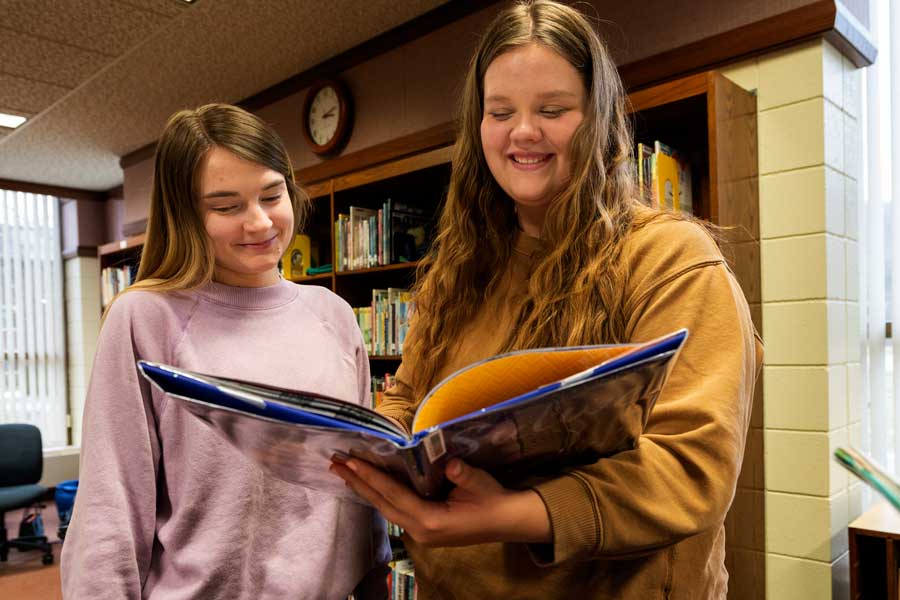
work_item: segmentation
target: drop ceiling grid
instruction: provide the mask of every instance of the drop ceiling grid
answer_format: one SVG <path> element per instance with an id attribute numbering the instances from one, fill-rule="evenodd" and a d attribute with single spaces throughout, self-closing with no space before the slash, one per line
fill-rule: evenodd
<path id="1" fill-rule="evenodd" d="M 134 27 L 150 27 L 162 17 L 165 22 L 142 38 L 132 37 L 133 46 L 114 59 L 105 54 L 45 40 L 31 49 L 41 59 L 33 66 L 22 56 L 11 74 L 0 66 L 0 91 L 6 76 L 10 88 L 0 92 L 0 106 L 31 103 L 37 116 L 17 130 L 0 137 L 0 178 L 98 190 L 113 188 L 123 181 L 117 158 L 156 139 L 167 117 L 175 110 L 214 101 L 234 102 L 252 95 L 432 9 L 447 0 L 382 0 L 321 2 L 309 0 L 270 0 L 264 3 L 234 0 L 201 0 L 186 8 L 177 7 L 181 0 L 86 0 L 91 7 L 117 5 L 108 14 L 140 13 L 139 17 L 121 17 Z M 0 35 L 7 33 L 5 11 L 26 0 L 0 0 Z M 35 16 L 19 18 L 23 24 L 47 37 L 61 33 L 34 23 Z M 63 0 L 64 10 L 77 10 L 77 0 Z M 39 5 L 56 5 L 50 0 L 35 0 Z M 109 43 L 92 48 L 113 48 Z"/>

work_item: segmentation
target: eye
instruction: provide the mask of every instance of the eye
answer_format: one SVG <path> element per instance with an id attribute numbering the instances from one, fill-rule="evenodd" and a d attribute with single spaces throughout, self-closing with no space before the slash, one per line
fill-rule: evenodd
<path id="1" fill-rule="evenodd" d="M 277 195 L 266 197 L 261 199 L 261 201 L 266 202 L 276 202 L 281 199 L 281 194 L 277 194 Z"/>
<path id="2" fill-rule="evenodd" d="M 553 119 L 559 117 L 568 110 L 564 108 L 545 108 L 540 111 L 542 116 Z"/>
<path id="3" fill-rule="evenodd" d="M 235 205 L 231 205 L 229 206 L 224 206 L 210 207 L 210 211 L 221 214 L 226 214 L 234 211 L 238 207 Z"/>
<path id="4" fill-rule="evenodd" d="M 512 116 L 512 112 L 500 111 L 492 111 L 488 113 L 494 120 L 503 121 L 508 120 Z"/>

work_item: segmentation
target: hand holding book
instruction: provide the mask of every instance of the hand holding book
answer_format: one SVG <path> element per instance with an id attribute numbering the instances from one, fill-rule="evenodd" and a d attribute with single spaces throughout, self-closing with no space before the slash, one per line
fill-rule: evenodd
<path id="1" fill-rule="evenodd" d="M 419 543 L 428 546 L 459 546 L 493 542 L 498 540 L 526 543 L 546 543 L 552 540 L 551 524 L 543 501 L 534 490 L 507 490 L 486 471 L 473 467 L 458 459 L 448 461 L 445 471 L 447 478 L 454 487 L 445 500 L 438 502 L 421 498 L 407 486 L 371 465 L 358 459 L 345 460 L 336 460 L 330 470 L 345 481 L 350 488 L 371 504 L 389 521 L 398 525 Z"/>
<path id="2" fill-rule="evenodd" d="M 451 458 L 458 457 L 503 481 L 542 469 L 556 471 L 569 465 L 592 463 L 600 457 L 635 447 L 688 332 L 682 330 L 647 343 L 525 350 L 499 355 L 463 368 L 435 386 L 418 407 L 411 436 L 391 420 L 362 406 L 309 392 L 289 391 L 227 378 L 204 375 L 142 361 L 137 365 L 145 377 L 274 475 L 285 480 L 356 499 L 360 499 L 326 471 L 333 456 L 359 458 L 407 483 L 422 497 L 443 497 L 451 490 L 443 469 Z"/>

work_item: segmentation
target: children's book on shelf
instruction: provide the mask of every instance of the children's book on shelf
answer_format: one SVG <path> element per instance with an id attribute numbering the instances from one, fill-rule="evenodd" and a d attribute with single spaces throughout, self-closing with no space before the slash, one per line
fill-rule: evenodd
<path id="1" fill-rule="evenodd" d="M 430 218 L 429 214 L 421 208 L 398 202 L 392 202 L 390 209 L 390 224 L 392 253 L 391 258 L 393 263 L 414 261 L 419 259 L 426 253 L 430 236 L 428 226 Z"/>
<path id="2" fill-rule="evenodd" d="M 432 388 L 417 409 L 410 434 L 389 419 L 368 408 L 310 392 L 288 390 L 222 377 L 194 373 L 164 365 L 138 361 L 139 370 L 147 379 L 278 478 L 361 501 L 327 470 L 333 456 L 355 456 L 370 462 L 409 483 L 421 496 L 440 498 L 449 491 L 443 468 L 449 459 L 457 456 L 505 481 L 507 477 L 587 463 L 637 446 L 649 415 L 687 337 L 687 330 L 681 330 L 646 343 L 534 349 L 504 353 L 475 363 L 452 374 Z"/>
<path id="3" fill-rule="evenodd" d="M 123 291 L 135 281 L 138 269 L 138 262 L 128 264 L 103 268 L 101 272 L 101 307 L 104 309 L 108 306 L 116 295 Z"/>
<path id="4" fill-rule="evenodd" d="M 684 155 L 671 147 L 657 140 L 653 145 L 638 143 L 635 160 L 638 177 L 638 194 L 649 206 L 693 214 L 692 184 L 690 163 Z"/>
<path id="5" fill-rule="evenodd" d="M 302 234 L 296 234 L 285 255 L 282 260 L 282 273 L 285 278 L 289 280 L 296 279 L 308 275 L 308 269 L 312 268 L 317 265 L 318 257 L 318 250 L 316 245 L 308 235 Z"/>

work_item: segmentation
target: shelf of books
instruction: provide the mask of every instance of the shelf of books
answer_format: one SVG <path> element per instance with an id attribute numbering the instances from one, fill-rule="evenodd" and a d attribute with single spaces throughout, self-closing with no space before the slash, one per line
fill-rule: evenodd
<path id="1" fill-rule="evenodd" d="M 101 308 L 103 312 L 115 296 L 133 282 L 136 276 L 139 259 L 145 236 L 141 234 L 119 241 L 108 243 L 98 247 L 98 258 L 100 263 L 101 277 L 100 281 L 101 295 Z"/>
<path id="2" fill-rule="evenodd" d="M 648 203 L 690 213 L 720 226 L 725 243 L 723 250 L 750 304 L 756 326 L 762 331 L 759 250 L 759 221 L 756 104 L 756 98 L 714 70 L 632 92 L 629 96 L 634 125 L 636 169 L 641 192 Z"/>
<path id="3" fill-rule="evenodd" d="M 353 308 L 370 353 L 373 404 L 377 404 L 390 384 L 403 353 L 412 307 L 410 293 L 418 262 L 433 238 L 437 215 L 449 181 L 454 126 L 449 123 L 295 172 L 298 180 L 311 199 L 311 209 L 302 234 L 297 236 L 282 265 L 285 277 L 300 284 L 326 286 L 345 299 Z M 713 70 L 633 91 L 629 95 L 629 108 L 635 132 L 636 173 L 642 195 L 648 203 L 690 213 L 722 227 L 725 254 L 749 302 L 756 327 L 762 332 L 760 285 L 756 109 L 756 98 Z M 140 255 L 140 237 L 100 247 L 105 301 L 129 283 Z M 399 561 L 392 575 L 392 597 L 415 598 L 411 565 Z M 761 457 L 745 456 L 744 470 L 762 470 Z M 760 403 L 754 409 L 754 421 L 761 415 Z"/>
<path id="4" fill-rule="evenodd" d="M 312 208 L 302 234 L 295 241 L 297 261 L 291 252 L 286 259 L 286 276 L 299 284 L 325 285 L 346 300 L 353 308 L 369 352 L 373 384 L 373 403 L 377 401 L 400 361 L 412 311 L 411 292 L 417 265 L 433 238 L 439 206 L 445 195 L 449 179 L 452 136 L 446 135 L 425 149 L 410 150 L 409 145 L 393 145 L 394 157 L 375 149 L 370 155 L 383 160 L 376 164 L 366 164 L 365 153 L 356 153 L 363 161 L 351 159 L 353 168 L 341 171 L 339 158 L 331 176 L 310 182 L 310 170 L 298 171 L 296 175 L 311 199 Z"/>

